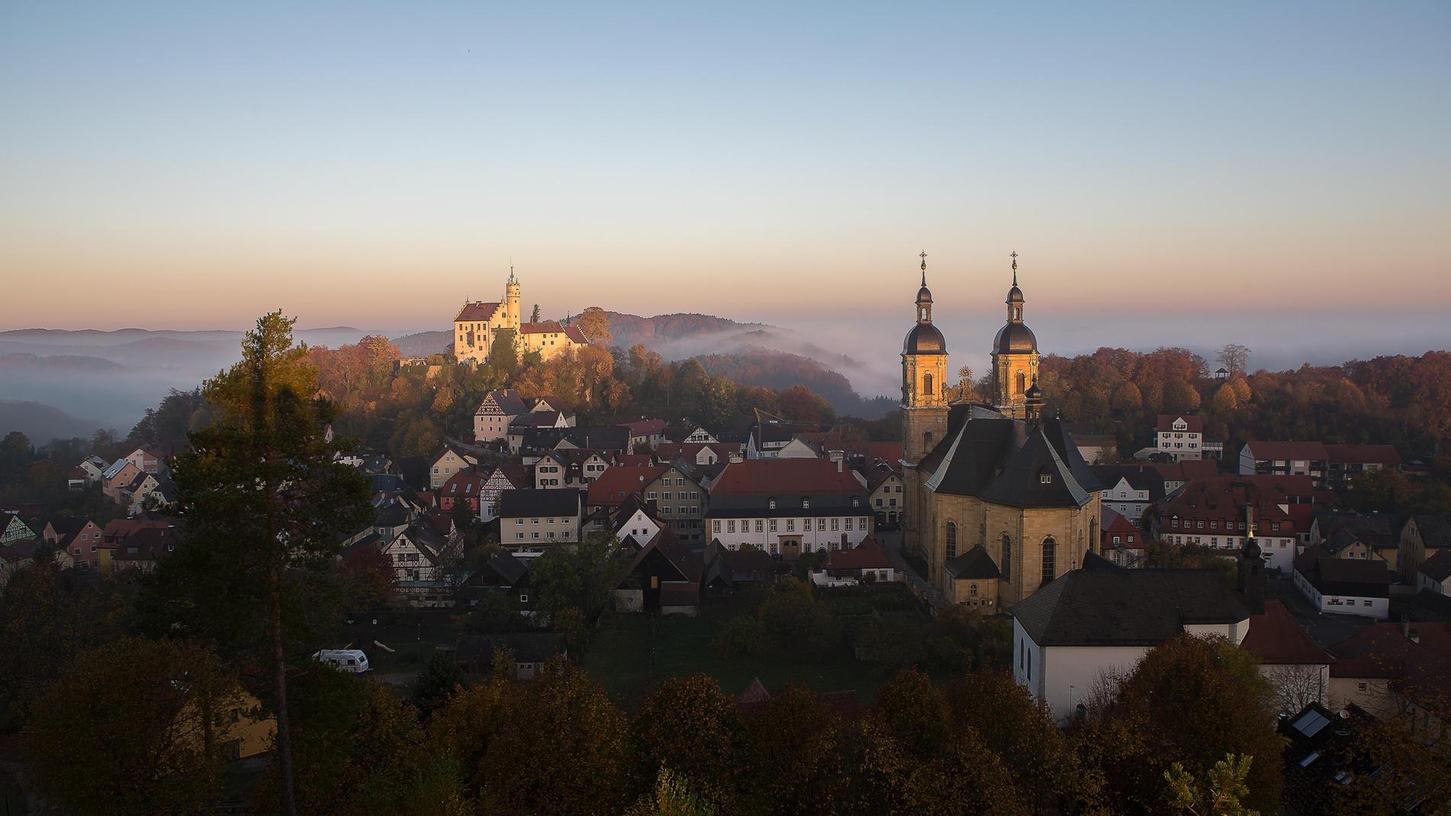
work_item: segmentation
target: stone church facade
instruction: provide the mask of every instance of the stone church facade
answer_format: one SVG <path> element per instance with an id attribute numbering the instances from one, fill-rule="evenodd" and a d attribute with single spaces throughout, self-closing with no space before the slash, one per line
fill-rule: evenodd
<path id="1" fill-rule="evenodd" d="M 1086 552 L 1098 550 L 1101 489 L 1059 418 L 1045 416 L 1037 380 L 1038 351 L 1035 337 L 1023 321 L 1024 296 L 1018 285 L 1014 255 L 1014 280 L 1008 296 L 1008 321 L 994 339 L 993 403 L 947 402 L 940 388 L 948 366 L 946 340 L 932 322 L 932 295 L 926 285 L 924 257 L 922 285 L 916 299 L 916 323 L 904 339 L 902 412 L 906 501 L 904 547 L 921 555 L 929 566 L 930 580 L 955 602 L 993 609 L 1009 607 L 1059 576 L 1081 565 Z"/>

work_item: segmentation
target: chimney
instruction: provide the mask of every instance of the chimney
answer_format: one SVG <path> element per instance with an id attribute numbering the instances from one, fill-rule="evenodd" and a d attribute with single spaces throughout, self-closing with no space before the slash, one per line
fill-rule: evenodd
<path id="1" fill-rule="evenodd" d="M 840 450 L 830 450 L 828 453 L 828 459 L 835 464 L 837 473 L 843 472 L 844 464 L 844 451 Z"/>

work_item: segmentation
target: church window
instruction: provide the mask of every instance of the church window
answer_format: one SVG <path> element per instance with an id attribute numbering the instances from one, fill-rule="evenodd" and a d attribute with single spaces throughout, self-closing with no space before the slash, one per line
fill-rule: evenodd
<path id="1" fill-rule="evenodd" d="M 931 396 L 933 393 L 933 377 L 931 373 L 926 373 L 923 377 L 923 391 L 924 395 Z"/>
<path id="2" fill-rule="evenodd" d="M 1000 570 L 1003 580 L 1012 581 L 1012 541 L 1010 536 L 1004 532 L 1001 542 L 1001 559 Z"/>
<path id="3" fill-rule="evenodd" d="M 1044 540 L 1042 547 L 1042 584 L 1046 584 L 1050 582 L 1054 579 L 1056 570 L 1056 543 L 1052 537 L 1049 537 Z"/>
<path id="4" fill-rule="evenodd" d="M 949 559 L 955 558 L 957 554 L 957 526 L 953 521 L 946 522 L 945 535 L 946 558 Z"/>
<path id="5" fill-rule="evenodd" d="M 933 434 L 930 430 L 923 433 L 924 450 L 930 450 L 933 442 Z"/>
<path id="6" fill-rule="evenodd" d="M 978 594 L 978 587 L 976 583 L 972 583 L 974 584 L 970 584 L 969 591 L 970 597 L 976 598 Z"/>
<path id="7" fill-rule="evenodd" d="M 1024 372 L 1019 372 L 1016 376 L 1015 389 L 1015 394 L 1023 394 L 1026 389 L 1026 376 Z"/>

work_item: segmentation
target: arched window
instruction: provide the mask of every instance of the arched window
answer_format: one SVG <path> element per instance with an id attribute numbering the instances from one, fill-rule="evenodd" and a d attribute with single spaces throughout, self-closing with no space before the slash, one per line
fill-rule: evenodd
<path id="1" fill-rule="evenodd" d="M 931 373 L 925 373 L 923 377 L 923 394 L 930 397 L 933 393 L 933 377 Z"/>
<path id="2" fill-rule="evenodd" d="M 928 431 L 923 433 L 924 451 L 929 451 L 931 450 L 934 437 L 932 431 Z"/>
<path id="3" fill-rule="evenodd" d="M 1000 572 L 1003 580 L 1012 581 L 1012 539 L 1007 533 L 1003 533 L 1001 543 L 1001 557 Z"/>
<path id="4" fill-rule="evenodd" d="M 1015 391 L 1016 394 L 1024 394 L 1026 387 L 1026 374 L 1023 372 L 1019 372 L 1016 376 Z"/>
<path id="5" fill-rule="evenodd" d="M 1042 584 L 1046 584 L 1050 582 L 1054 579 L 1056 571 L 1056 541 L 1050 536 L 1043 541 L 1042 548 Z"/>
<path id="6" fill-rule="evenodd" d="M 955 558 L 957 554 L 957 526 L 954 522 L 950 521 L 946 523 L 945 534 L 946 559 L 950 559 Z"/>
<path id="7" fill-rule="evenodd" d="M 971 583 L 969 589 L 969 593 L 970 597 L 975 598 L 978 596 L 978 587 L 976 583 Z"/>

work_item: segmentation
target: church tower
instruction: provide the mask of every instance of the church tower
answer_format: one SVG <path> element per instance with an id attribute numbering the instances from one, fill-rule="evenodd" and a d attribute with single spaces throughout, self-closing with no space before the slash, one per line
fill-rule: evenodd
<path id="1" fill-rule="evenodd" d="M 916 323 L 905 337 L 902 354 L 902 423 L 904 459 L 914 465 L 923 458 L 946 434 L 948 422 L 948 405 L 944 390 L 946 386 L 948 359 L 944 336 L 932 323 L 932 295 L 925 282 L 926 255 L 923 251 L 921 258 L 922 283 L 915 302 Z"/>
<path id="2" fill-rule="evenodd" d="M 1036 384 L 1038 377 L 1039 354 L 1034 333 L 1023 322 L 1024 297 L 1017 280 L 1017 253 L 1013 252 L 1012 257 L 1013 282 L 1005 302 L 1008 308 L 1008 321 L 996 335 L 991 355 L 992 359 L 995 405 L 1000 412 L 1007 416 L 1020 419 L 1027 418 L 1027 391 Z"/>

